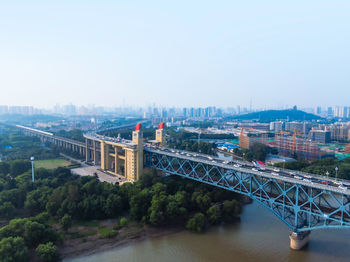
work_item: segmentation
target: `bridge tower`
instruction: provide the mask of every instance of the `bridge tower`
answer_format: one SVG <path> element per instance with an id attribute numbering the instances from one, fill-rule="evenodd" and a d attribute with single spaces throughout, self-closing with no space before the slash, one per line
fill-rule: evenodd
<path id="1" fill-rule="evenodd" d="M 105 142 L 103 138 L 100 142 L 101 160 L 101 169 L 105 171 L 108 170 L 109 164 L 109 146 Z M 87 153 L 88 155 L 88 150 Z"/>
<path id="2" fill-rule="evenodd" d="M 163 122 L 162 122 L 158 125 L 158 129 L 156 131 L 156 141 L 160 143 L 161 146 L 162 144 L 162 147 L 165 143 L 164 129 L 163 131 L 165 123 Z"/>
<path id="3" fill-rule="evenodd" d="M 135 127 L 135 131 L 133 131 L 132 136 L 132 144 L 136 144 L 136 148 L 132 149 L 126 148 L 126 177 L 128 181 L 137 181 L 140 177 L 143 171 L 143 134 L 142 127 L 141 123 L 138 123 Z"/>

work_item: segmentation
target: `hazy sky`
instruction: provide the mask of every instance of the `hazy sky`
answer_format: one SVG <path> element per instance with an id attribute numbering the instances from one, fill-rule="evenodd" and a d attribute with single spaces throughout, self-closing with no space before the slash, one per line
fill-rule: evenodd
<path id="1" fill-rule="evenodd" d="M 253 107 L 288 105 L 310 106 L 321 105 L 350 105 L 350 1 L 279 1 L 163 1 L 61 1 L 0 1 L 0 104 L 19 105 L 32 105 L 40 107 L 50 107 L 57 103 L 66 104 L 71 102 L 78 105 L 93 104 L 107 106 L 132 105 L 146 105 L 154 103 L 165 106 L 204 106 L 209 105 L 224 106 L 249 105 L 251 98 Z"/>

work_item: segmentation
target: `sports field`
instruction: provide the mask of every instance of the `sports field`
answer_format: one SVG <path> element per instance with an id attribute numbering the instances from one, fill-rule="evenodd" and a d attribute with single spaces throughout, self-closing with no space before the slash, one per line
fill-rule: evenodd
<path id="1" fill-rule="evenodd" d="M 35 168 L 39 168 L 54 169 L 58 167 L 65 167 L 71 165 L 69 164 L 73 164 L 71 162 L 64 159 L 58 158 L 57 159 L 41 160 L 35 161 Z"/>

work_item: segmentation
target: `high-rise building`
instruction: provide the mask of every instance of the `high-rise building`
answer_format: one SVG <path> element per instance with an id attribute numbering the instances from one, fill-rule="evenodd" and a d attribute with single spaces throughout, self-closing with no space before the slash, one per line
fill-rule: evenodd
<path id="1" fill-rule="evenodd" d="M 350 139 L 349 133 L 350 129 L 350 122 L 346 123 L 338 123 L 325 126 L 323 129 L 331 132 L 331 139 L 335 141 L 345 141 Z"/>
<path id="2" fill-rule="evenodd" d="M 315 109 L 315 112 L 313 112 L 317 115 L 321 115 L 322 111 L 321 107 L 319 106 L 318 105 Z"/>
<path id="3" fill-rule="evenodd" d="M 349 108 L 345 106 L 338 106 L 334 108 L 334 115 L 335 117 L 344 118 L 349 118 Z"/>
<path id="4" fill-rule="evenodd" d="M 66 105 L 62 107 L 63 114 L 68 115 L 76 115 L 77 112 L 76 107 L 75 105 L 71 104 L 67 105 Z"/>
<path id="5" fill-rule="evenodd" d="M 285 130 L 287 131 L 294 132 L 295 129 L 298 133 L 300 133 L 307 134 L 311 129 L 312 128 L 312 124 L 308 122 L 299 122 L 293 121 L 291 122 L 286 122 L 285 125 Z"/>
<path id="6" fill-rule="evenodd" d="M 187 108 L 183 108 L 183 115 L 184 117 L 188 117 L 188 109 Z"/>
<path id="7" fill-rule="evenodd" d="M 161 113 L 161 118 L 166 118 L 168 115 L 166 108 L 162 108 Z"/>
<path id="8" fill-rule="evenodd" d="M 283 122 L 281 121 L 273 121 L 275 122 L 270 122 L 270 131 L 279 132 L 283 130 Z"/>
<path id="9" fill-rule="evenodd" d="M 222 114 L 222 109 L 220 108 L 219 107 L 216 111 L 216 116 L 221 117 L 223 113 Z"/>
<path id="10" fill-rule="evenodd" d="M 309 139 L 311 139 L 311 141 L 321 143 L 330 143 L 331 141 L 331 133 L 330 131 L 318 130 L 311 130 L 309 133 Z"/>
<path id="11" fill-rule="evenodd" d="M 328 107 L 327 112 L 327 116 L 332 117 L 333 115 L 333 111 L 332 107 Z"/>

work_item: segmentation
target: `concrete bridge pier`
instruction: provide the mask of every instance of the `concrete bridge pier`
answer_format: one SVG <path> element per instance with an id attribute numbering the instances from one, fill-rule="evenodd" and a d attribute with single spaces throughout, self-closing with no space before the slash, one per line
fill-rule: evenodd
<path id="1" fill-rule="evenodd" d="M 308 244 L 309 240 L 310 231 L 305 231 L 303 232 L 293 232 L 289 235 L 290 241 L 290 248 L 294 250 L 299 250 L 301 249 Z"/>

